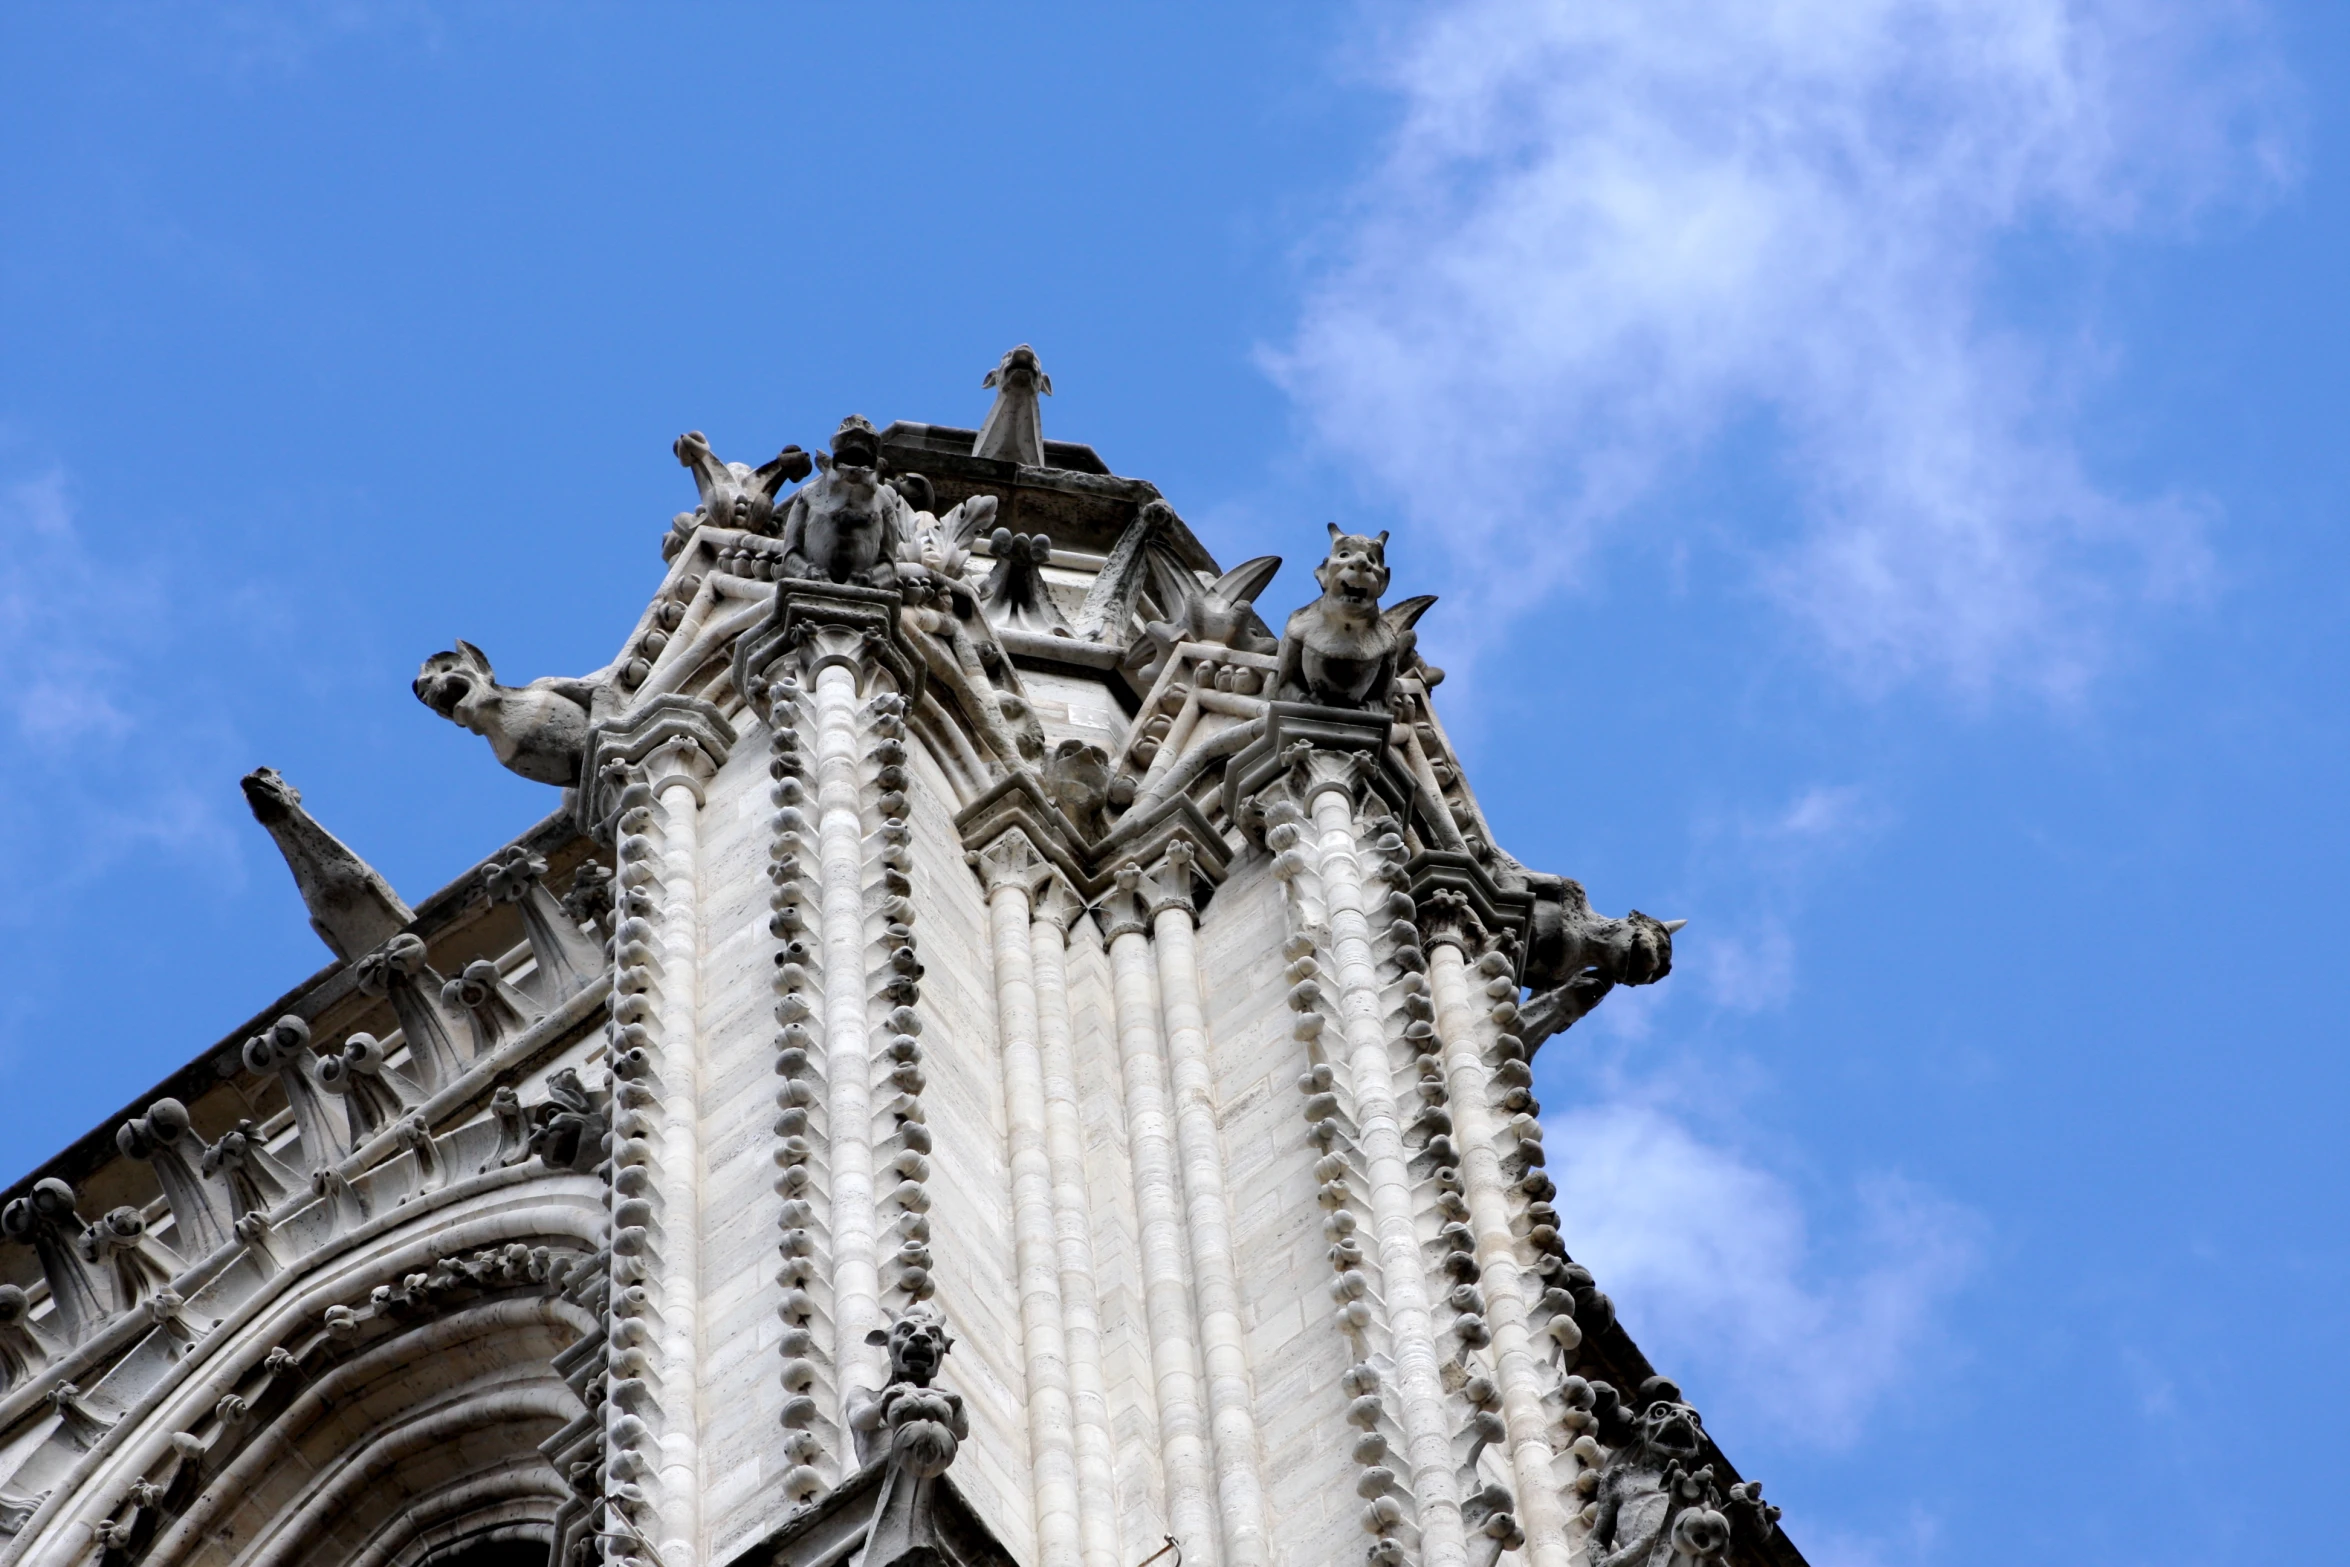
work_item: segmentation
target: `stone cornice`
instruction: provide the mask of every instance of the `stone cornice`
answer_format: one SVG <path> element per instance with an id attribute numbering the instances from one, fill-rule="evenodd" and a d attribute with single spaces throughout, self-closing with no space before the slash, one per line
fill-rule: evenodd
<path id="1" fill-rule="evenodd" d="M 754 680 L 766 677 L 779 662 L 793 661 L 804 685 L 812 687 L 817 673 L 831 663 L 846 663 L 856 670 L 863 686 L 863 666 L 868 662 L 885 672 L 910 702 L 919 698 L 927 670 L 906 646 L 898 618 L 902 600 L 896 592 L 825 582 L 779 581 L 770 613 L 736 639 L 732 668 L 736 688 L 748 697 Z"/>
<path id="2" fill-rule="evenodd" d="M 1262 831 L 1261 807 L 1251 810 L 1265 790 L 1285 784 L 1294 766 L 1316 753 L 1352 758 L 1358 769 L 1355 784 L 1408 820 L 1420 795 L 1418 781 L 1391 752 L 1392 722 L 1387 714 L 1273 701 L 1266 705 L 1263 734 L 1231 759 L 1224 776 L 1223 801 L 1227 819 L 1258 838 Z"/>

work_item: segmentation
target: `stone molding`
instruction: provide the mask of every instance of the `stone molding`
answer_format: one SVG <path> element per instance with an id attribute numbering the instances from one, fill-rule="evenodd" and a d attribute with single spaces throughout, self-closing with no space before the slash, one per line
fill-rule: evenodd
<path id="1" fill-rule="evenodd" d="M 818 673 L 833 664 L 847 665 L 856 675 L 862 693 L 868 665 L 881 670 L 910 702 L 919 700 L 927 670 L 907 646 L 898 619 L 903 598 L 894 591 L 811 581 L 778 581 L 770 614 L 737 638 L 731 663 L 736 688 L 749 696 L 754 681 L 767 679 L 778 664 L 792 662 L 803 685 L 813 690 Z"/>

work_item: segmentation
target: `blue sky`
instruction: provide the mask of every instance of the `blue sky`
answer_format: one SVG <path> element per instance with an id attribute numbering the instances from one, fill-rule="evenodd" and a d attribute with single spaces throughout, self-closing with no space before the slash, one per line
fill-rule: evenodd
<path id="1" fill-rule="evenodd" d="M 601 665 L 659 577 L 659 535 L 692 492 L 667 443 L 699 427 L 728 455 L 817 442 L 844 413 L 975 423 L 995 356 L 1030 340 L 1056 380 L 1046 426 L 1159 483 L 1222 557 L 1288 556 L 1267 604 L 1298 600 L 1326 518 L 1393 529 L 1398 591 L 1445 595 L 1423 626 L 1474 781 L 1515 853 L 1586 880 L 1599 904 L 1691 919 L 1669 982 L 1610 1002 L 1541 1057 L 1555 1171 L 1586 1221 L 1571 1241 L 1819 1564 L 2173 1562 L 2350 1558 L 2304 1511 L 2339 1483 L 2319 1422 L 2348 1403 L 2344 1032 L 2346 405 L 2350 13 L 2326 3 L 1854 0 L 1557 5 L 1489 0 L 1446 7 L 765 10 L 415 5 L 12 7 L 0 31 L 0 849 L 14 873 L 0 907 L 0 1180 L 15 1176 L 312 970 L 324 956 L 234 780 L 268 762 L 414 899 L 552 806 L 407 695 L 417 659 L 463 634 L 513 679 Z M 2281 1387 L 2303 1416 L 2246 1422 L 2251 1402 Z"/>

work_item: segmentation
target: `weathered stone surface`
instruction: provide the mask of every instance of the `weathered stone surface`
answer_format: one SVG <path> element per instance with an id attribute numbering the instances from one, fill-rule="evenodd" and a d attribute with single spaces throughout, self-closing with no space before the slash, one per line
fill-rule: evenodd
<path id="1" fill-rule="evenodd" d="M 1676 922 L 1598 915 L 1576 882 L 1528 871 L 1498 847 L 1443 731 L 1411 630 L 1429 599 L 1390 605 L 1383 538 L 1335 533 L 1316 597 L 1273 640 L 1256 610 L 1276 559 L 1220 570 L 1155 489 L 1040 431 L 1041 366 L 1015 350 L 985 428 L 844 421 L 827 455 L 745 468 L 681 438 L 702 502 L 670 528 L 666 575 L 605 675 L 503 687 L 470 643 L 429 660 L 415 691 L 521 774 L 574 791 L 562 810 L 411 911 L 282 794 L 273 828 L 338 959 L 0 1202 L 0 1567 L 423 1561 L 462 1537 L 527 1541 L 557 1567 L 873 1567 L 928 1561 L 1065 1567 L 1210 1567 L 1760 1564 L 1801 1560 L 1568 1253 L 1580 1223 L 1547 1177 L 1529 1056 L 1616 986 L 1665 978 Z M 951 1395 L 932 1380 L 952 1323 Z"/>

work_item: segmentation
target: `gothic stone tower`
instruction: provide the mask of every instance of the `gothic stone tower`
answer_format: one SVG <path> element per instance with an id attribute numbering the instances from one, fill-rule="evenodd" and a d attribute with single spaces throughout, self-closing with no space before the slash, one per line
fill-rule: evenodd
<path id="1" fill-rule="evenodd" d="M 1497 845 L 1448 743 L 1411 628 L 1430 600 L 1389 605 L 1385 539 L 1340 534 L 1278 638 L 1254 607 L 1279 561 L 1219 568 L 1157 491 L 1040 432 L 1041 368 L 1025 346 L 1004 358 L 981 430 L 845 420 L 823 456 L 728 464 L 697 434 L 676 443 L 701 497 L 664 538 L 665 579 L 608 667 L 509 687 L 469 643 L 426 660 L 415 694 L 562 798 L 551 816 L 412 909 L 265 769 L 244 782 L 336 960 L 0 1198 L 0 1567 L 799 1567 L 952 1563 L 1064 1567 L 1467 1567 L 1800 1562 L 1673 1385 L 1653 1372 L 1569 1249 L 1578 1225 L 1547 1177 L 1529 1059 L 1615 987 L 1666 976 L 1673 924 L 1595 913 L 1577 882 L 1525 869 Z"/>

